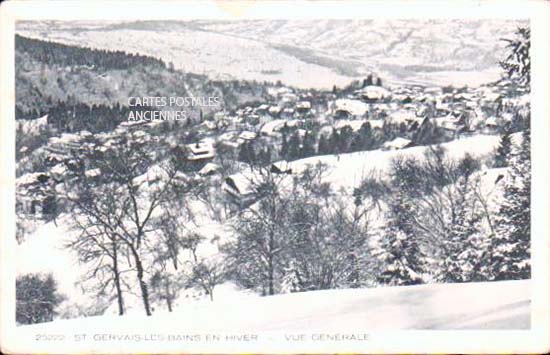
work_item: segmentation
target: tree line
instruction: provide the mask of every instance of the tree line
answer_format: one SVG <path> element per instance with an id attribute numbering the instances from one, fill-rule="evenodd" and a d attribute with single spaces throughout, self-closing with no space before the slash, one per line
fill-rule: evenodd
<path id="1" fill-rule="evenodd" d="M 166 63 L 159 59 L 148 56 L 124 52 L 125 51 L 114 51 L 94 49 L 84 47 L 80 47 L 47 41 L 29 38 L 16 34 L 15 39 L 15 50 L 28 53 L 35 59 L 43 63 L 60 66 L 88 66 L 100 69 L 127 69 L 139 65 L 144 65 L 162 68 L 166 68 Z"/>

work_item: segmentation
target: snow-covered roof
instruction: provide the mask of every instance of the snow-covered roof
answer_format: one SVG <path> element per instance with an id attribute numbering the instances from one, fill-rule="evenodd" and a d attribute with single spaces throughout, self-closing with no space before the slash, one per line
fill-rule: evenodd
<path id="1" fill-rule="evenodd" d="M 291 120 L 278 119 L 267 122 L 263 125 L 260 131 L 260 132 L 264 134 L 269 135 L 276 131 L 280 130 L 280 129 L 284 127 L 285 121 L 289 127 L 290 125 Z"/>
<path id="2" fill-rule="evenodd" d="M 471 93 L 462 93 L 455 95 L 456 100 L 457 99 L 470 100 L 474 100 L 476 96 L 475 94 Z"/>
<path id="3" fill-rule="evenodd" d="M 335 122 L 334 127 L 337 129 L 341 129 L 347 126 L 348 126 L 354 131 L 358 131 L 365 122 L 369 122 L 366 120 L 339 120 Z"/>
<path id="4" fill-rule="evenodd" d="M 85 171 L 85 176 L 90 177 L 95 177 L 100 175 L 101 174 L 101 170 L 98 168 L 94 168 L 96 169 L 90 169 Z"/>
<path id="5" fill-rule="evenodd" d="M 63 175 L 67 172 L 67 168 L 65 164 L 64 163 L 61 163 L 57 164 L 50 169 L 50 172 L 57 175 Z"/>
<path id="6" fill-rule="evenodd" d="M 301 101 L 297 103 L 296 106 L 297 109 L 304 109 L 306 110 L 311 108 L 311 103 L 308 101 Z"/>
<path id="7" fill-rule="evenodd" d="M 82 137 L 89 137 L 93 135 L 90 131 L 84 130 L 83 130 L 79 132 L 79 135 Z"/>
<path id="8" fill-rule="evenodd" d="M 281 94 L 290 93 L 293 91 L 290 88 L 286 87 L 269 87 L 267 90 L 268 94 L 274 96 L 283 95 Z"/>
<path id="9" fill-rule="evenodd" d="M 417 117 L 415 112 L 410 110 L 399 110 L 389 114 L 389 117 L 392 123 L 400 124 L 401 123 L 408 123 L 412 121 L 418 121 L 419 117 Z"/>
<path id="10" fill-rule="evenodd" d="M 252 140 L 256 138 L 256 133 L 254 132 L 248 131 L 244 131 L 239 134 L 239 138 L 240 138 L 244 140 Z"/>
<path id="11" fill-rule="evenodd" d="M 204 128 L 205 127 L 210 130 L 212 130 L 216 128 L 216 123 L 215 123 L 211 121 L 205 121 L 201 124 Z"/>
<path id="12" fill-rule="evenodd" d="M 236 137 L 237 133 L 235 132 L 229 131 L 231 132 L 226 132 L 220 135 L 218 138 L 221 141 L 233 140 Z"/>
<path id="13" fill-rule="evenodd" d="M 445 116 L 443 117 L 438 117 L 434 118 L 435 123 L 436 121 L 437 126 L 450 130 L 455 130 L 457 127 L 457 119 L 453 116 Z"/>
<path id="14" fill-rule="evenodd" d="M 268 122 L 264 124 L 260 131 L 261 133 L 268 134 L 268 135 L 279 129 L 283 127 L 285 120 L 279 119 L 280 120 L 275 120 Z"/>
<path id="15" fill-rule="evenodd" d="M 246 195 L 254 193 L 253 183 L 251 178 L 247 177 L 244 173 L 238 173 L 230 176 L 225 179 L 224 184 L 224 189 L 228 189 L 234 193 L 241 195 Z"/>
<path id="16" fill-rule="evenodd" d="M 203 175 L 207 175 L 211 174 L 215 172 L 220 168 L 217 164 L 211 163 L 207 163 L 199 172 L 199 174 Z"/>
<path id="17" fill-rule="evenodd" d="M 276 115 L 280 113 L 281 111 L 281 109 L 277 106 L 270 106 L 268 110 L 269 114 Z"/>
<path id="18" fill-rule="evenodd" d="M 340 111 L 345 111 L 355 116 L 360 116 L 366 114 L 364 113 L 368 112 L 369 105 L 359 100 L 351 99 L 336 99 L 333 104 L 333 112 Z"/>
<path id="19" fill-rule="evenodd" d="M 16 179 L 16 185 L 21 185 L 21 186 L 33 184 L 39 182 L 39 177 L 44 176 L 48 177 L 47 173 L 41 172 L 34 172 L 32 173 L 28 173 L 23 175 Z"/>
<path id="20" fill-rule="evenodd" d="M 495 117 L 494 116 L 487 118 L 485 121 L 485 125 L 490 126 L 497 126 L 498 124 L 498 119 Z"/>
<path id="21" fill-rule="evenodd" d="M 214 158 L 215 154 L 215 149 L 213 145 L 209 142 L 198 142 L 196 143 L 189 144 L 185 147 L 187 147 L 189 151 L 188 159 L 191 160 L 209 159 Z"/>
<path id="22" fill-rule="evenodd" d="M 412 141 L 408 139 L 400 137 L 398 137 L 391 141 L 386 142 L 383 144 L 383 148 L 389 150 L 394 150 L 406 148 L 408 146 L 412 143 Z"/>
<path id="23" fill-rule="evenodd" d="M 491 92 L 485 92 L 483 96 L 483 100 L 492 102 L 496 101 L 501 98 L 501 95 L 499 93 Z"/>
<path id="24" fill-rule="evenodd" d="M 48 144 L 66 144 L 75 142 L 79 141 L 81 137 L 79 135 L 70 133 L 62 133 L 60 137 L 50 137 L 48 141 Z"/>
<path id="25" fill-rule="evenodd" d="M 376 129 L 382 129 L 384 124 L 384 120 L 380 119 L 376 120 L 368 120 L 369 124 L 370 124 L 371 128 Z"/>
<path id="26" fill-rule="evenodd" d="M 371 100 L 380 100 L 388 97 L 392 95 L 391 94 L 390 91 L 380 86 L 378 86 L 370 85 L 356 91 L 356 94 L 360 94 L 363 98 Z"/>
<path id="27" fill-rule="evenodd" d="M 281 96 L 281 101 L 286 102 L 293 102 L 297 100 L 297 95 L 293 93 L 286 93 L 282 95 Z"/>

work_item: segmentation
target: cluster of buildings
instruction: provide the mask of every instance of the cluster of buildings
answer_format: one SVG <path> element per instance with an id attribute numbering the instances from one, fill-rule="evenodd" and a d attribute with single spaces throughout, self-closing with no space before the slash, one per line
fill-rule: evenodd
<path id="1" fill-rule="evenodd" d="M 385 88 L 380 86 L 369 85 L 351 90 L 334 91 L 301 90 L 280 86 L 268 88 L 266 101 L 238 107 L 228 112 L 218 112 L 194 126 L 198 133 L 196 140 L 189 144 L 172 140 L 171 145 L 182 147 L 180 151 L 198 174 L 205 176 L 214 174 L 218 171 L 217 156 L 219 148 L 232 152 L 235 159 L 238 151 L 245 144 L 253 143 L 263 147 L 272 146 L 277 148 L 281 141 L 281 130 L 286 129 L 296 131 L 303 137 L 313 126 L 318 135 L 325 134 L 348 127 L 357 132 L 367 121 L 373 131 L 382 131 L 388 125 L 400 126 L 403 134 L 383 143 L 381 149 L 393 150 L 406 148 L 415 144 L 411 137 L 414 132 L 427 125 L 435 126 L 449 140 L 475 132 L 488 133 L 498 133 L 505 123 L 511 120 L 518 107 L 523 107 L 529 103 L 528 94 L 510 97 L 508 82 L 475 88 L 451 88 L 414 86 Z M 162 138 L 157 135 L 149 134 L 151 127 L 160 123 L 152 122 L 127 121 L 122 123 L 113 131 L 94 135 L 85 131 L 75 134 L 64 133 L 58 137 L 53 137 L 34 154 L 43 154 L 45 171 L 28 173 L 17 179 L 18 199 L 28 211 L 36 212 L 38 207 L 68 174 L 80 172 L 91 179 L 100 179 L 102 171 L 93 167 L 93 162 L 74 160 L 82 150 L 97 149 L 104 152 L 118 147 L 128 141 L 138 144 L 156 145 Z M 227 192 L 234 195 L 238 190 L 243 196 L 242 183 L 233 180 L 225 182 Z M 32 121 L 26 125 L 34 130 Z"/>

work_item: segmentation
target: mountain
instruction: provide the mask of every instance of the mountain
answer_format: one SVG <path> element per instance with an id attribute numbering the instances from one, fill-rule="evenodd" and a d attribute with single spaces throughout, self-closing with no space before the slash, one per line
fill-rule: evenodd
<path id="1" fill-rule="evenodd" d="M 218 79 L 232 78 L 254 80 L 281 81 L 285 84 L 300 87 L 330 88 L 334 85 L 343 86 L 360 76 L 373 72 L 393 83 L 418 83 L 432 85 L 477 85 L 498 79 L 499 75 L 498 62 L 502 55 L 505 42 L 500 39 L 509 37 L 518 26 L 526 24 L 520 21 L 498 20 L 320 20 L 313 21 L 254 20 L 244 21 L 149 21 L 114 23 L 110 22 L 18 22 L 17 32 L 26 36 L 53 40 L 65 43 L 113 50 L 118 49 L 159 57 L 185 71 L 205 74 Z"/>
<path id="2" fill-rule="evenodd" d="M 66 45 L 59 43 L 34 39 L 16 35 L 15 46 L 16 69 L 16 118 L 30 119 L 49 113 L 52 120 L 52 111 L 67 111 L 67 106 L 83 104 L 91 107 L 103 105 L 108 109 L 112 106 L 128 107 L 130 97 L 219 97 L 219 105 L 200 107 L 205 115 L 215 112 L 226 106 L 234 107 L 244 103 L 260 100 L 265 91 L 262 87 L 252 84 L 239 85 L 235 82 L 216 82 L 205 76 L 178 71 L 157 57 L 145 56 L 118 50 L 102 50 L 89 48 L 88 45 Z M 197 118 L 200 113 L 198 107 L 188 107 L 188 117 Z M 93 132 L 102 129 L 95 127 L 92 119 L 85 128 Z M 129 116 L 118 111 L 115 125 Z M 63 103 L 66 107 L 59 108 Z"/>

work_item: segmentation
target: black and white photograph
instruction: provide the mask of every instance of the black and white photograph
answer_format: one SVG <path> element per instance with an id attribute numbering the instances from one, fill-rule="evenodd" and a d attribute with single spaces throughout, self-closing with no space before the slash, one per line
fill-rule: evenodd
<path id="1" fill-rule="evenodd" d="M 379 332 L 455 333 L 485 332 L 498 339 L 508 332 L 538 333 L 549 317 L 534 310 L 535 237 L 548 249 L 545 204 L 535 204 L 532 185 L 534 149 L 548 152 L 547 142 L 532 145 L 532 131 L 548 137 L 548 118 L 533 114 L 532 17 L 450 17 L 293 17 L 263 18 L 245 14 L 256 2 L 215 3 L 227 16 L 171 18 L 89 19 L 15 19 L 12 24 L 14 96 L 9 110 L 14 144 L 11 170 L 14 214 L 12 234 L 2 233 L 2 239 L 11 239 L 11 331 L 27 335 L 35 350 L 76 349 L 80 351 L 180 351 L 266 352 L 334 349 L 369 349 Z M 539 182 L 547 175 L 547 156 L 539 166 Z M 315 11 L 321 2 L 310 2 L 301 9 Z M 532 217 L 545 224 L 532 229 Z M 266 342 L 275 348 L 255 347 Z"/>

